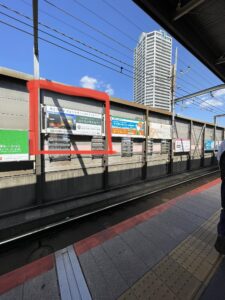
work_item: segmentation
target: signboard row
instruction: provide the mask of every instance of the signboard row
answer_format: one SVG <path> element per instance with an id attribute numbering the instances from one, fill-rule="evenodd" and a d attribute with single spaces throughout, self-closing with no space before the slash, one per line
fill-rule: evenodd
<path id="1" fill-rule="evenodd" d="M 48 133 L 66 134 L 79 135 L 102 135 L 104 131 L 104 119 L 100 113 L 94 113 L 57 107 L 53 106 L 45 106 L 44 108 L 45 114 L 44 127 L 42 128 L 43 132 Z M 145 121 L 141 119 L 131 119 L 111 116 L 111 128 L 112 136 L 133 137 L 138 137 L 145 138 Z M 171 139 L 171 125 L 155 123 L 150 122 L 149 125 L 149 137 L 155 139 Z"/>
<path id="2" fill-rule="evenodd" d="M 49 148 L 54 148 L 59 146 L 69 150 L 70 146 L 70 135 L 80 135 L 97 136 L 99 137 L 104 135 L 104 117 L 101 113 L 96 113 L 57 107 L 55 106 L 43 106 L 44 114 L 42 132 L 52 135 L 57 135 L 57 140 L 54 138 L 51 142 L 49 139 Z M 29 160 L 29 142 L 28 131 L 22 130 L 0 130 L 0 162 L 9 161 Z M 133 119 L 111 116 L 111 128 L 112 136 L 115 136 L 127 138 L 145 138 L 146 126 L 144 119 Z M 149 124 L 149 138 L 156 141 L 148 145 L 153 153 L 162 152 L 162 143 L 156 140 L 167 141 L 163 146 L 163 151 L 164 153 L 169 146 L 168 142 L 171 138 L 171 125 L 151 122 Z M 192 147 L 189 139 L 175 139 L 173 148 L 174 152 L 189 152 Z M 204 140 L 204 150 L 206 151 L 217 150 L 221 141 L 216 141 L 215 146 L 213 140 Z M 132 143 L 128 144 L 127 140 L 123 140 L 123 148 L 130 149 L 126 154 L 132 152 L 131 149 Z M 98 146 L 93 142 L 93 149 Z M 64 144 L 62 146 L 62 140 Z"/>
<path id="3" fill-rule="evenodd" d="M 102 114 L 69 109 L 50 106 L 45 106 L 45 116 L 46 116 L 44 124 L 46 125 L 42 128 L 43 132 L 50 133 L 66 134 L 79 135 L 88 135 L 92 136 L 94 135 L 98 136 L 103 134 L 104 124 L 104 119 Z M 124 118 L 116 117 L 112 116 L 111 119 L 111 128 L 113 136 L 120 136 L 145 137 L 145 122 L 142 120 L 136 120 Z"/>
<path id="4" fill-rule="evenodd" d="M 174 143 L 174 152 L 189 152 L 191 148 L 194 149 L 195 147 L 193 144 L 191 147 L 191 143 L 189 139 L 176 139 Z M 209 151 L 218 150 L 219 145 L 223 142 L 222 141 L 218 141 L 214 142 L 213 140 L 205 140 L 204 143 L 204 149 L 205 151 Z M 215 148 L 214 146 L 215 144 Z M 201 147 L 200 148 L 201 150 Z"/>

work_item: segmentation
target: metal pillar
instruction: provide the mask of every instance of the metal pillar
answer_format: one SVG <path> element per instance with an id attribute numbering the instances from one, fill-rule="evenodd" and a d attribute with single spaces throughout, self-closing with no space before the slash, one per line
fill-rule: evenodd
<path id="1" fill-rule="evenodd" d="M 190 141 L 190 148 L 188 162 L 188 170 L 191 170 L 191 161 L 192 157 L 191 159 L 192 149 L 192 134 L 193 126 L 193 122 L 191 119 L 190 124 L 190 129 L 189 133 Z"/>
<path id="2" fill-rule="evenodd" d="M 147 176 L 147 164 L 148 148 L 148 127 L 148 117 L 149 113 L 148 109 L 146 109 L 145 114 L 145 122 L 146 126 L 145 131 L 145 140 L 143 141 L 142 162 L 142 180 L 146 180 Z"/>
<path id="3" fill-rule="evenodd" d="M 205 137 L 206 124 L 205 123 L 203 128 L 202 135 L 202 144 L 201 159 L 201 164 L 200 162 L 201 167 L 204 167 L 205 153 L 204 145 Z"/>
<path id="4" fill-rule="evenodd" d="M 176 47 L 175 54 L 175 61 L 173 66 L 172 67 L 171 93 L 171 104 L 172 120 L 171 135 L 171 139 L 170 156 L 170 172 L 172 175 L 173 171 L 173 160 L 174 156 L 173 149 L 174 136 L 175 126 L 175 97 L 176 81 L 176 77 L 177 63 L 178 51 Z"/>
<path id="5" fill-rule="evenodd" d="M 102 163 L 103 165 L 103 189 L 107 190 L 109 185 L 108 182 L 108 155 L 104 154 L 106 155 L 103 155 Z M 106 132 L 106 126 L 104 126 L 105 130 L 105 147 L 104 147 L 106 151 L 108 148 L 108 136 Z M 105 106 L 104 104 L 103 109 L 102 118 L 104 118 L 105 112 Z M 106 118 L 104 119 L 105 121 L 106 123 Z"/>
<path id="6" fill-rule="evenodd" d="M 33 0 L 32 5 L 33 3 L 33 38 L 34 36 L 33 43 L 33 52 L 34 72 L 34 79 L 39 80 L 40 78 L 39 57 L 38 36 L 38 0 Z M 43 168 L 42 159 L 41 155 L 36 155 L 35 158 L 36 180 L 36 203 L 39 204 L 42 202 L 43 194 Z M 41 141 L 40 118 L 40 104 L 39 102 L 38 109 L 38 149 L 41 149 L 42 145 Z M 38 100 L 40 100 L 40 91 L 38 88 Z"/>

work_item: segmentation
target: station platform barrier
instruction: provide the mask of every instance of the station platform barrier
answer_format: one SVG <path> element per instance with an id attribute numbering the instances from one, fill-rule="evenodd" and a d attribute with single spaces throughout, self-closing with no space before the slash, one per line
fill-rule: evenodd
<path id="1" fill-rule="evenodd" d="M 220 212 L 220 180 L 217 179 L 166 203 L 162 204 L 91 236 L 55 253 L 42 258 L 12 272 L 0 276 L 0 300 L 40 299 L 87 300 L 91 299 L 98 300 L 120 299 L 118 300 L 151 299 L 155 300 L 186 299 L 216 300 L 225 299 L 225 261 L 224 256 L 218 254 L 214 248 L 216 237 L 216 229 Z"/>

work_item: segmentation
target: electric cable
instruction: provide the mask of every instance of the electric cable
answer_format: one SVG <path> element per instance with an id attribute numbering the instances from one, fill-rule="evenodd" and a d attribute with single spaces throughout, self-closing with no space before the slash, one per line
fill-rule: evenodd
<path id="1" fill-rule="evenodd" d="M 63 24 L 71 29 L 80 33 L 88 37 L 96 42 L 100 44 L 117 53 L 118 55 L 118 53 L 123 56 L 130 60 L 132 60 L 132 58 L 126 54 L 117 49 L 102 41 L 101 41 L 95 37 L 94 37 L 88 33 L 83 31 L 79 29 L 73 25 L 66 22 L 60 18 L 53 15 L 45 11 L 40 8 L 39 7 L 39 11 L 43 14 L 50 17 L 51 18 Z M 25 0 L 20 0 L 20 1 L 29 6 L 32 7 L 32 5 Z"/>
<path id="2" fill-rule="evenodd" d="M 38 22 L 40 25 L 63 36 L 76 42 L 86 47 L 99 53 L 125 65 L 133 69 L 138 72 L 142 72 L 140 69 L 140 71 L 136 68 L 130 64 L 127 64 L 127 63 L 112 56 L 90 45 L 85 43 L 66 34 L 41 22 Z M 32 18 L 25 15 L 20 12 L 0 3 L 0 6 L 27 19 L 31 21 L 33 21 L 33 19 Z M 161 77 L 163 76 L 156 76 L 152 75 L 147 72 L 143 72 L 147 75 L 154 78 L 161 79 L 161 81 L 167 81 L 170 79 L 169 76 Z"/>
<path id="3" fill-rule="evenodd" d="M 78 0 L 74 0 L 72 1 L 81 7 L 88 11 L 92 14 L 96 16 L 96 17 L 104 22 L 116 30 L 124 35 L 124 36 L 133 41 L 136 43 L 137 42 L 136 39 L 135 39 L 131 36 L 125 32 L 120 29 L 122 28 L 119 28 L 100 15 L 96 13 L 92 10 L 86 6 L 82 3 L 81 4 Z"/>
<path id="4" fill-rule="evenodd" d="M 48 0 L 43 0 L 44 2 L 58 10 L 74 19 L 79 22 L 95 31 L 105 37 L 110 40 L 129 51 L 133 52 L 133 49 L 130 48 L 125 45 L 119 41 L 110 36 L 97 28 L 96 27 L 91 25 L 79 18 L 67 11 L 56 5 Z"/>
<path id="5" fill-rule="evenodd" d="M 107 0 L 102 0 L 103 4 L 104 3 L 118 14 L 124 18 L 125 20 L 131 24 L 139 31 L 145 32 L 145 30 L 138 25 L 132 21 L 126 16 L 113 6 L 106 1 Z"/>

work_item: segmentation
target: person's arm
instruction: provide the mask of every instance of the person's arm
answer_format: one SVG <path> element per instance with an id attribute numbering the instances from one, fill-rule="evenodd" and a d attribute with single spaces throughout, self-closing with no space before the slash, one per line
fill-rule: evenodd
<path id="1" fill-rule="evenodd" d="M 224 151 L 220 158 L 219 167 L 220 165 L 221 179 L 224 180 L 225 180 L 225 151 Z"/>

